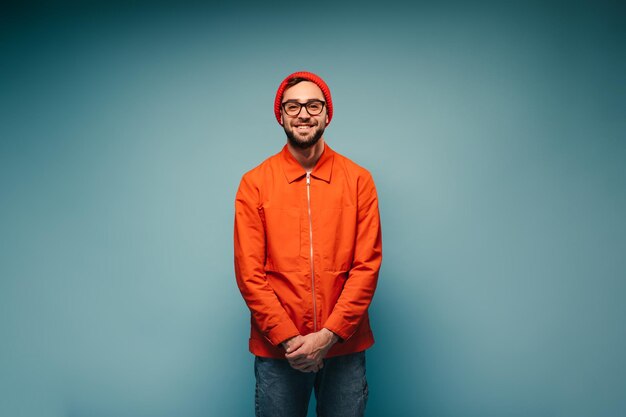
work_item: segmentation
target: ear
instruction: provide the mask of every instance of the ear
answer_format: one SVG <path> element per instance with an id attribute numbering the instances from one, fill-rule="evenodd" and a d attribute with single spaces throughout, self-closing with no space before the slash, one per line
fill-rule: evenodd
<path id="1" fill-rule="evenodd" d="M 326 125 L 327 124 L 329 123 L 329 119 L 328 112 L 325 117 L 326 121 Z"/>
<path id="2" fill-rule="evenodd" d="M 281 126 L 284 125 L 283 117 L 282 113 L 280 117 L 280 122 L 279 122 Z"/>

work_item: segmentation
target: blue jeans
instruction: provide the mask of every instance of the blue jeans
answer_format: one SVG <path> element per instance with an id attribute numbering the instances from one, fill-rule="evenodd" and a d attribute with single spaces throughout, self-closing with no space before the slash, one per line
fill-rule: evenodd
<path id="1" fill-rule="evenodd" d="M 368 395 L 368 387 L 366 378 L 365 359 L 365 352 L 351 354 L 324 359 L 324 366 L 318 373 L 306 373 L 293 369 L 285 359 L 274 359 L 255 357 L 256 394 L 255 399 L 255 417 L 306 417 L 311 393 L 313 389 L 317 400 L 317 416 L 324 417 L 363 417 Z"/>

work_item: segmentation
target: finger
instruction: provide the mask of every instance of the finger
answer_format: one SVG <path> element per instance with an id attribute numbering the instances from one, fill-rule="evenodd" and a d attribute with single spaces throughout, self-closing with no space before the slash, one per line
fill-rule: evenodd
<path id="1" fill-rule="evenodd" d="M 296 366 L 309 366 L 316 363 L 316 361 L 313 361 L 305 357 L 300 357 L 302 358 L 292 359 L 294 360 L 289 360 L 290 363 Z"/>
<path id="2" fill-rule="evenodd" d="M 295 360 L 299 358 L 306 357 L 306 354 L 302 352 L 298 351 L 296 351 L 289 353 L 285 354 L 285 357 L 289 360 Z"/>
<path id="3" fill-rule="evenodd" d="M 303 365 L 291 365 L 293 369 L 295 369 L 302 372 L 311 372 L 310 367 L 311 369 L 311 366 L 307 364 Z"/>
<path id="4" fill-rule="evenodd" d="M 300 356 L 291 360 L 295 363 L 302 364 L 314 365 L 312 364 L 319 362 L 317 358 L 310 355 L 306 355 L 304 356 Z"/>
<path id="5" fill-rule="evenodd" d="M 322 361 L 317 361 L 312 365 L 313 369 L 314 367 L 313 372 L 318 372 L 323 366 L 323 365 Z"/>
<path id="6" fill-rule="evenodd" d="M 290 366 L 294 369 L 300 371 L 302 371 L 303 366 L 300 366 L 293 364 L 290 363 Z"/>
<path id="7" fill-rule="evenodd" d="M 301 367 L 302 372 L 310 373 L 311 372 L 317 372 L 317 365 L 309 365 L 311 366 L 306 366 L 302 368 Z"/>
<path id="8" fill-rule="evenodd" d="M 304 356 L 307 354 L 306 351 L 307 350 L 303 345 L 305 344 L 300 344 L 297 348 L 293 349 L 289 349 L 291 350 L 285 354 L 287 355 L 285 355 L 288 359 L 293 358 L 299 356 Z"/>
<path id="9" fill-rule="evenodd" d="M 292 341 L 288 346 L 286 350 L 287 353 L 289 353 L 293 352 L 297 350 L 302 346 L 304 342 L 302 338 L 300 337 Z"/>
<path id="10" fill-rule="evenodd" d="M 305 357 L 299 357 L 295 358 L 287 359 L 289 363 L 295 365 L 299 365 L 306 364 L 306 362 L 307 362 Z"/>
<path id="11" fill-rule="evenodd" d="M 305 355 L 300 355 L 302 356 L 297 356 L 287 359 L 293 362 L 299 363 L 306 362 L 311 362 L 307 356 Z"/>

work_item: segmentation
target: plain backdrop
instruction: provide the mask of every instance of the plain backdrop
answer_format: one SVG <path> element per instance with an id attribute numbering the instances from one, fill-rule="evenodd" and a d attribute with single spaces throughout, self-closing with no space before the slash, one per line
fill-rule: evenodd
<path id="1" fill-rule="evenodd" d="M 253 357 L 247 351 L 249 314 L 234 281 L 232 243 L 234 195 L 242 174 L 281 149 L 286 139 L 271 110 L 276 88 L 285 75 L 302 69 L 320 74 L 331 87 L 336 113 L 324 136 L 332 148 L 371 170 L 377 184 L 383 227 L 384 261 L 370 315 L 377 343 L 367 354 L 370 395 L 367 416 L 480 417 L 614 417 L 626 415 L 626 303 L 626 117 L 626 12 L 618 2 L 510 2 L 240 3 L 67 2 L 45 4 L 29 1 L 2 6 L 0 27 L 0 415 L 10 417 L 149 417 L 252 416 L 254 395 Z"/>

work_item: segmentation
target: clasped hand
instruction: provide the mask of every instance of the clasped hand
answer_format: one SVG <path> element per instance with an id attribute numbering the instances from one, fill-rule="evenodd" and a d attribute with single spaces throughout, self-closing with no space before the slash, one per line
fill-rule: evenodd
<path id="1" fill-rule="evenodd" d="M 339 338 L 334 333 L 324 327 L 320 331 L 303 336 L 299 335 L 285 341 L 283 345 L 286 351 L 285 357 L 293 368 L 303 372 L 316 372 L 323 368 L 323 360 L 329 350 Z"/>

